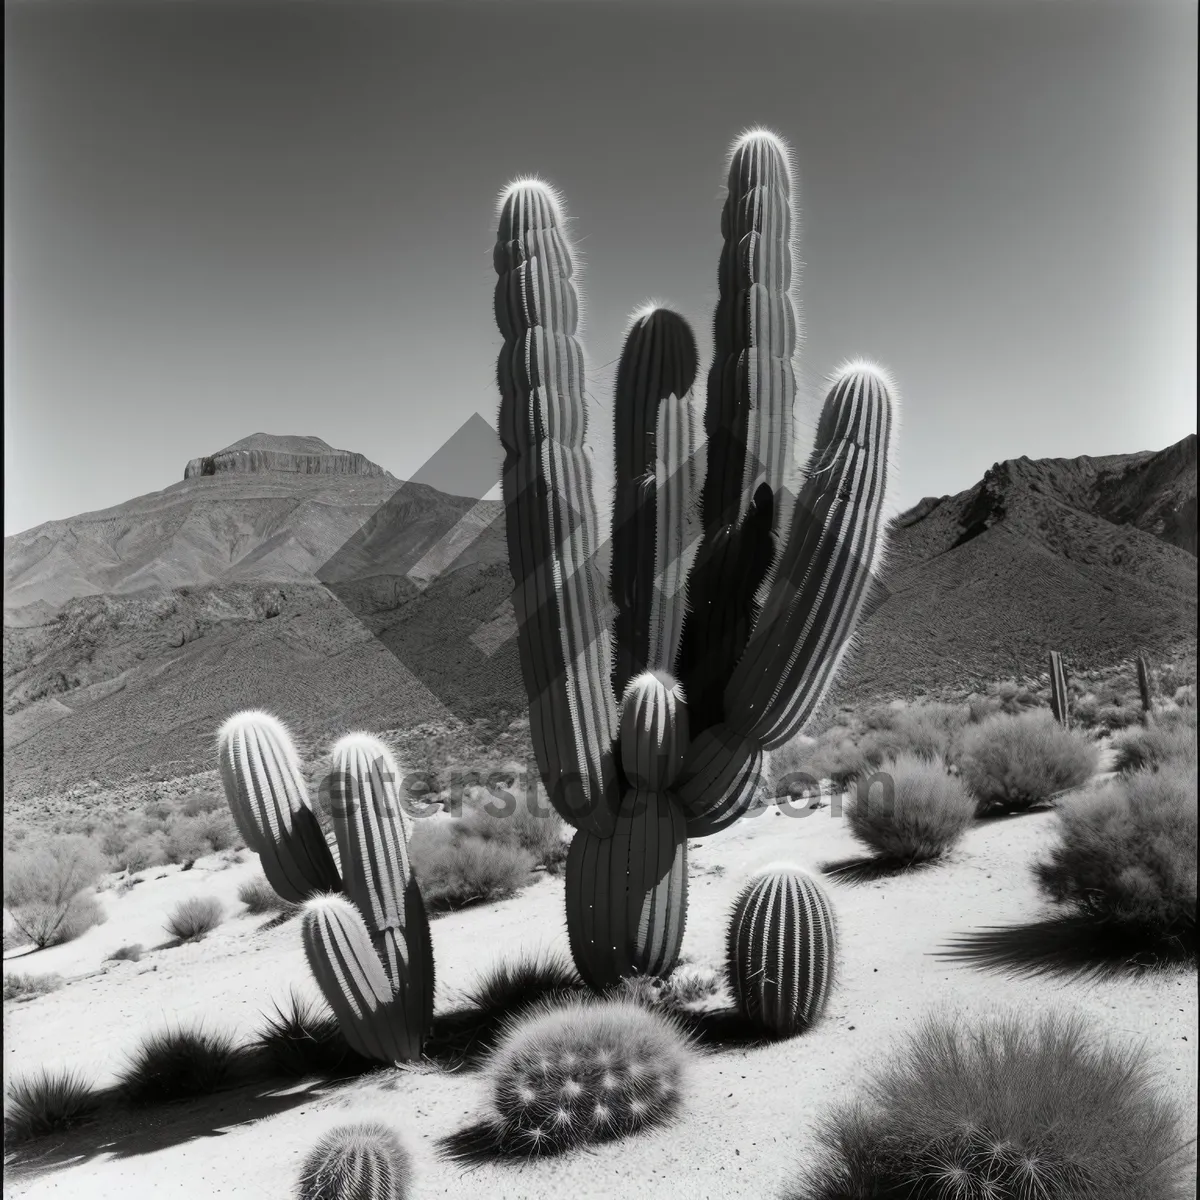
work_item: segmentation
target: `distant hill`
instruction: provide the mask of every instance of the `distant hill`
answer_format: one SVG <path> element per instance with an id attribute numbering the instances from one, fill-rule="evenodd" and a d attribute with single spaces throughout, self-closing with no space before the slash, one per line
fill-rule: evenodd
<path id="1" fill-rule="evenodd" d="M 249 705 L 273 708 L 314 745 L 353 728 L 401 729 L 454 714 L 503 724 L 524 714 L 501 505 L 479 498 L 496 475 L 494 432 L 479 418 L 430 469 L 403 484 L 359 454 L 332 449 L 318 439 L 257 435 L 189 463 L 182 482 L 114 508 L 59 521 L 5 539 L 5 798 L 47 795 L 76 783 L 178 775 L 211 767 L 213 731 L 228 713 Z M 968 492 L 924 500 L 895 521 L 884 587 L 837 687 L 841 699 L 978 687 L 985 678 L 1042 671 L 1047 649 L 1061 649 L 1073 669 L 1103 666 L 1141 651 L 1157 656 L 1194 653 L 1196 610 L 1196 440 L 1194 435 L 1161 452 L 1090 458 L 998 462 Z"/>

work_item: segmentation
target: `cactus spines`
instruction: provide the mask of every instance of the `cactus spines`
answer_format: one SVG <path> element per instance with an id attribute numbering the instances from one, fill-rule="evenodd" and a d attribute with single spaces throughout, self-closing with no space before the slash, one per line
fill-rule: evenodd
<path id="1" fill-rule="evenodd" d="M 1070 728 L 1069 696 L 1064 665 L 1061 654 L 1052 650 L 1049 655 L 1051 696 L 1051 707 L 1055 720 L 1065 728 Z"/>
<path id="2" fill-rule="evenodd" d="M 530 703 L 531 738 L 550 801 L 568 822 L 604 835 L 612 830 L 620 794 L 612 747 L 618 721 L 610 677 L 612 663 L 608 599 L 595 557 L 601 545 L 592 487 L 592 461 L 585 444 L 584 353 L 576 335 L 579 305 L 572 279 L 574 264 L 559 200 L 544 183 L 519 180 L 502 193 L 494 261 L 499 277 L 495 294 L 496 321 L 504 337 L 497 368 L 501 395 L 500 432 L 506 455 L 502 482 L 521 662 Z"/>
<path id="3" fill-rule="evenodd" d="M 685 701 L 677 681 L 665 672 L 647 671 L 631 680 L 625 692 L 620 719 L 620 751 L 622 767 L 630 784 L 636 788 L 649 791 L 664 791 L 675 783 L 681 769 L 684 749 L 687 743 L 687 713 Z"/>
<path id="4" fill-rule="evenodd" d="M 849 645 L 881 558 L 884 538 L 883 508 L 886 499 L 896 400 L 892 383 L 880 368 L 853 363 L 837 374 L 821 415 L 816 440 L 793 515 L 792 526 L 778 556 L 750 642 L 732 674 L 725 692 L 726 717 L 733 727 L 769 750 L 783 744 L 802 728 L 823 698 Z"/>
<path id="5" fill-rule="evenodd" d="M 617 985 L 623 976 L 668 974 L 677 962 L 686 920 L 687 880 L 686 860 L 687 832 L 682 809 L 669 792 L 634 791 L 627 793 L 618 815 L 614 833 L 605 839 L 580 830 L 572 840 L 565 868 L 567 926 L 573 956 L 581 977 L 597 991 Z"/>
<path id="6" fill-rule="evenodd" d="M 496 1141 L 502 1150 L 524 1156 L 556 1153 L 581 1145 L 626 1136 L 664 1122 L 678 1109 L 685 1080 L 689 1043 L 670 1020 L 629 999 L 602 1002 L 578 1002 L 538 1008 L 509 1026 L 489 1065 Z"/>
<path id="7" fill-rule="evenodd" d="M 741 1013 L 773 1037 L 790 1037 L 803 1032 L 818 1020 L 828 1000 L 833 980 L 836 933 L 833 910 L 824 888 L 813 876 L 792 864 L 776 864 L 763 869 L 750 879 L 736 900 L 728 928 L 727 953 L 729 979 Z"/>
<path id="8" fill-rule="evenodd" d="M 314 897 L 305 904 L 302 916 L 302 939 L 308 964 L 349 1045 L 362 1056 L 384 1062 L 405 1062 L 419 1057 L 422 1030 L 415 1030 L 404 1020 L 405 996 L 396 997 L 359 910 L 344 896 L 332 894 Z"/>
<path id="9" fill-rule="evenodd" d="M 319 1140 L 306 1158 L 302 1169 L 297 1192 L 298 1200 L 406 1200 L 410 1192 L 412 1173 L 411 1157 L 395 1131 L 382 1123 L 363 1123 L 334 1127 Z"/>
<path id="10" fill-rule="evenodd" d="M 700 537 L 699 503 L 703 466 L 697 454 L 701 414 L 691 394 L 698 366 L 694 336 L 686 320 L 670 309 L 650 304 L 634 312 L 618 368 L 615 395 L 615 489 L 612 528 L 611 596 L 616 607 L 614 693 L 622 696 L 631 678 L 648 669 L 673 671 L 687 607 L 684 583 Z"/>
<path id="11" fill-rule="evenodd" d="M 232 816 L 248 848 L 259 854 L 263 871 L 274 890 L 285 900 L 299 904 L 315 893 L 340 889 L 341 879 L 308 797 L 296 750 L 284 723 L 266 712 L 243 711 L 226 720 L 217 735 L 221 779 Z"/>

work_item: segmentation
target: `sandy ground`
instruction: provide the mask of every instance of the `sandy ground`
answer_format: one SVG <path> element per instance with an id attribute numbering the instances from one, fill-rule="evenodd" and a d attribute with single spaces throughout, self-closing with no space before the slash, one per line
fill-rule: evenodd
<path id="1" fill-rule="evenodd" d="M 677 1122 L 664 1130 L 559 1160 L 465 1170 L 436 1158 L 435 1140 L 466 1125 L 485 1103 L 482 1079 L 472 1072 L 388 1071 L 349 1083 L 285 1089 L 271 1095 L 230 1093 L 201 1104 L 163 1110 L 103 1148 L 77 1134 L 74 1160 L 13 1170 L 4 1191 L 14 1197 L 240 1197 L 280 1200 L 290 1197 L 299 1161 L 323 1130 L 351 1118 L 382 1119 L 400 1130 L 417 1160 L 419 1197 L 634 1197 L 706 1200 L 776 1196 L 795 1165 L 812 1152 L 811 1126 L 820 1112 L 853 1094 L 866 1075 L 932 1007 L 980 1014 L 1012 1007 L 1028 1013 L 1054 1008 L 1082 1014 L 1113 1040 L 1144 1042 L 1166 1087 L 1195 1115 L 1197 1008 L 1195 974 L 1182 971 L 1118 979 L 1014 978 L 932 957 L 949 936 L 975 928 L 1032 921 L 1044 913 L 1028 867 L 1053 835 L 1053 815 L 1040 813 L 975 825 L 951 860 L 933 869 L 862 885 L 829 883 L 840 920 L 839 982 L 823 1024 L 801 1038 L 760 1049 L 729 1049 L 700 1056 L 691 1070 L 685 1107 Z M 6 963 L 6 969 L 61 973 L 72 981 L 34 1002 L 4 1004 L 5 1077 L 42 1065 L 83 1067 L 99 1082 L 109 1082 L 141 1032 L 196 1016 L 248 1037 L 290 985 L 315 996 L 294 922 L 263 932 L 264 917 L 242 916 L 235 889 L 257 866 L 252 856 L 242 865 L 203 860 L 192 871 L 160 870 L 126 894 L 102 893 L 109 920 L 72 944 Z M 693 962 L 720 965 L 726 913 L 747 873 L 774 860 L 789 860 L 811 867 L 857 854 L 846 824 L 827 808 L 800 818 L 765 809 L 718 836 L 693 844 L 689 924 L 683 950 Z M 547 877 L 510 901 L 439 918 L 433 925 L 440 1007 L 491 963 L 537 947 L 567 949 L 561 880 Z M 105 954 L 126 943 L 162 944 L 162 917 L 179 899 L 197 893 L 225 900 L 231 917 L 201 944 L 147 952 L 140 963 L 102 965 Z"/>

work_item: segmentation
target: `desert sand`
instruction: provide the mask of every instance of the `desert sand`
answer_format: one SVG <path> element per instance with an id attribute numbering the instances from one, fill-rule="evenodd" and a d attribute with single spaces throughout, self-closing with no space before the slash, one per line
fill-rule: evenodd
<path id="1" fill-rule="evenodd" d="M 980 927 L 1024 923 L 1047 914 L 1028 867 L 1053 837 L 1054 814 L 1041 812 L 975 824 L 948 861 L 929 869 L 864 884 L 827 883 L 839 916 L 838 983 L 823 1022 L 804 1036 L 762 1048 L 706 1051 L 695 1058 L 680 1118 L 662 1130 L 559 1159 L 464 1168 L 438 1159 L 435 1141 L 467 1125 L 487 1104 L 485 1081 L 476 1071 L 386 1070 L 351 1081 L 223 1093 L 206 1101 L 154 1109 L 99 1145 L 93 1131 L 36 1144 L 9 1168 L 6 1197 L 239 1197 L 280 1200 L 290 1197 L 300 1161 L 322 1131 L 350 1119 L 379 1119 L 400 1130 L 418 1168 L 414 1195 L 425 1198 L 629 1197 L 707 1200 L 775 1196 L 798 1164 L 813 1154 L 813 1122 L 850 1095 L 931 1008 L 981 1016 L 1013 1007 L 1028 1014 L 1054 1008 L 1081 1014 L 1112 1040 L 1144 1043 L 1164 1087 L 1193 1113 L 1196 1102 L 1197 999 L 1194 974 L 1182 970 L 1106 979 L 1008 976 L 935 958 L 948 937 Z M 139 1035 L 165 1024 L 200 1019 L 248 1038 L 290 986 L 316 999 L 295 920 L 264 931 L 268 917 L 243 915 L 236 887 L 259 868 L 247 851 L 243 863 L 203 859 L 191 870 L 152 868 L 133 890 L 100 894 L 109 919 L 71 944 L 35 953 L 5 955 L 8 970 L 60 973 L 70 981 L 60 990 L 26 1003 L 5 1003 L 5 1076 L 43 1066 L 80 1067 L 101 1084 L 110 1082 Z M 813 868 L 858 854 L 846 822 L 829 806 L 800 817 L 765 808 L 693 847 L 690 857 L 690 914 L 683 952 L 691 963 L 721 967 L 726 914 L 748 873 L 778 859 Z M 432 923 L 440 1011 L 491 964 L 539 948 L 567 951 L 561 878 L 546 876 L 509 901 L 443 916 Z M 161 921 L 178 900 L 188 895 L 217 895 L 231 915 L 201 943 L 150 951 L 167 940 Z M 103 964 L 106 953 L 134 941 L 148 948 L 140 963 Z"/>

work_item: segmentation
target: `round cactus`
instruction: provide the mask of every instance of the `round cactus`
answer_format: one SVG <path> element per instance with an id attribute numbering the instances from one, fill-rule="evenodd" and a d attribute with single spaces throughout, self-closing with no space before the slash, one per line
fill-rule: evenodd
<path id="1" fill-rule="evenodd" d="M 507 1030 L 489 1065 L 497 1146 L 508 1152 L 530 1155 L 556 1153 L 584 1144 L 625 1136 L 665 1121 L 678 1109 L 688 1056 L 688 1041 L 671 1020 L 626 999 L 547 1006 L 519 1019 Z"/>
<path id="2" fill-rule="evenodd" d="M 804 1031 L 818 1020 L 828 1000 L 833 981 L 836 932 L 833 910 L 823 885 L 801 868 L 788 864 L 776 864 L 762 869 L 746 884 L 736 900 L 728 929 L 727 950 L 729 980 L 741 1013 L 773 1037 L 791 1037 Z"/>
<path id="3" fill-rule="evenodd" d="M 623 699 L 619 730 L 621 763 L 627 779 L 634 788 L 656 791 L 672 786 L 679 774 L 687 739 L 686 707 L 678 682 L 666 672 L 647 671 L 630 680 Z"/>
<path id="4" fill-rule="evenodd" d="M 393 1130 L 378 1122 L 337 1126 L 321 1138 L 304 1162 L 297 1192 L 298 1200 L 404 1200 L 410 1193 L 412 1169 L 409 1153 Z"/>

